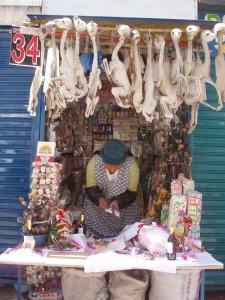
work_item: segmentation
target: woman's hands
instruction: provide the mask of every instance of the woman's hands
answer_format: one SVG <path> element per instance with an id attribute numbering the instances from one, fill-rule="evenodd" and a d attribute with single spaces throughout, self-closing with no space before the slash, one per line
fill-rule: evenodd
<path id="1" fill-rule="evenodd" d="M 98 200 L 99 205 L 98 205 L 100 209 L 101 209 L 105 210 L 110 208 L 111 209 L 113 214 L 116 216 L 120 215 L 119 214 L 119 204 L 117 200 L 113 200 L 110 204 L 109 206 L 108 203 L 105 197 L 100 197 Z"/>
<path id="2" fill-rule="evenodd" d="M 117 200 L 115 200 L 111 202 L 109 207 L 112 209 L 112 212 L 115 216 L 116 212 L 119 212 L 119 204 Z"/>
<path id="3" fill-rule="evenodd" d="M 105 197 L 100 197 L 98 200 L 99 208 L 103 209 L 104 210 L 109 208 L 108 202 L 107 201 Z"/>

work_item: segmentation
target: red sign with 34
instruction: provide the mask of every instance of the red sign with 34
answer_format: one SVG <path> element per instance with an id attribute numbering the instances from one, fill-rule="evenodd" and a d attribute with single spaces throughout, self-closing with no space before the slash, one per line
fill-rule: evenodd
<path id="1" fill-rule="evenodd" d="M 13 27 L 12 30 L 11 41 L 10 64 L 22 65 L 33 66 L 40 66 L 41 64 L 41 44 L 39 36 L 39 32 L 40 32 L 38 28 L 24 27 Z"/>

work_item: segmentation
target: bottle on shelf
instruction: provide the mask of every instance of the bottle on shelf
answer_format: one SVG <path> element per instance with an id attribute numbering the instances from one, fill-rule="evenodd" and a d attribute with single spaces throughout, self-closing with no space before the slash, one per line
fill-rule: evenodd
<path id="1" fill-rule="evenodd" d="M 78 234 L 78 220 L 74 219 L 72 225 L 72 233 L 76 234 L 77 232 Z"/>
<path id="2" fill-rule="evenodd" d="M 167 245 L 167 259 L 170 260 L 176 260 L 176 243 L 175 232 L 173 227 L 171 227 Z"/>
<path id="3" fill-rule="evenodd" d="M 85 217 L 83 214 L 81 214 L 79 223 L 77 229 L 78 227 L 78 234 L 86 234 L 86 230 Z"/>
<path id="4" fill-rule="evenodd" d="M 32 215 L 29 215 L 26 222 L 25 226 L 26 230 L 26 235 L 30 235 L 28 236 L 32 235 Z"/>

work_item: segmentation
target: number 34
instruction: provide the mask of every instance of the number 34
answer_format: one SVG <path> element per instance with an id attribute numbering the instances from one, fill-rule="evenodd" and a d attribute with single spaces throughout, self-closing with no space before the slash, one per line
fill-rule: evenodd
<path id="1" fill-rule="evenodd" d="M 32 36 L 27 45 L 26 44 L 26 40 L 24 35 L 20 33 L 17 33 L 13 35 L 13 38 L 12 43 L 16 45 L 16 49 L 13 49 L 11 53 L 11 56 L 14 61 L 14 62 L 19 64 L 23 62 L 26 56 L 29 57 L 31 57 L 33 66 L 34 65 L 37 65 L 37 61 L 40 56 L 40 50 L 38 49 L 38 45 L 39 41 L 38 36 Z"/>

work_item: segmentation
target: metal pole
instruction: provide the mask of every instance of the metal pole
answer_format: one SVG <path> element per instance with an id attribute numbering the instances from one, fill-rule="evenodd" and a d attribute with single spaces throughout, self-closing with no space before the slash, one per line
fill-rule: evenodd
<path id="1" fill-rule="evenodd" d="M 22 266 L 19 266 L 18 264 L 17 269 L 17 300 L 23 300 L 22 291 Z"/>
<path id="2" fill-rule="evenodd" d="M 201 273 L 201 277 L 200 281 L 201 279 L 200 292 L 200 300 L 204 300 L 205 298 L 205 270 L 202 270 Z"/>

